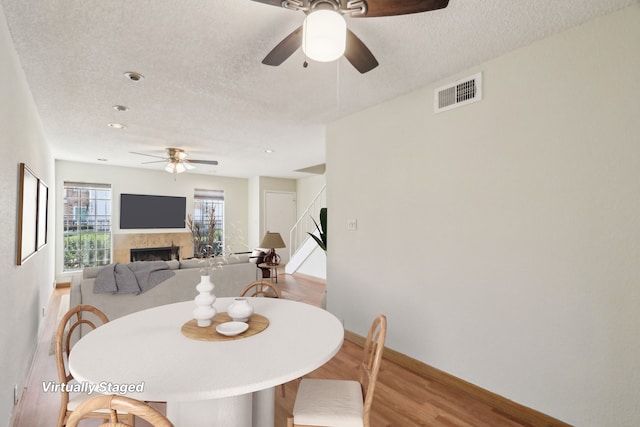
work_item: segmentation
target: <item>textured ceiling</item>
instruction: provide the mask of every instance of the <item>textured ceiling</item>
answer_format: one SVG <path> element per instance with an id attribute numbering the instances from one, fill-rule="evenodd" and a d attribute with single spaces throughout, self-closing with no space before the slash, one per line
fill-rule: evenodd
<path id="1" fill-rule="evenodd" d="M 303 69 L 304 56 L 300 50 L 279 67 L 261 65 L 262 58 L 280 41 L 303 22 L 304 14 L 247 0 L 0 0 L 14 43 L 41 118 L 44 130 L 57 159 L 96 163 L 98 158 L 108 159 L 107 164 L 162 169 L 162 164 L 140 165 L 151 158 L 129 153 L 133 151 L 163 156 L 165 147 L 182 147 L 194 158 L 219 160 L 219 166 L 200 165 L 193 172 L 237 177 L 268 176 L 299 178 L 309 174 L 293 171 L 325 162 L 324 128 L 328 122 L 452 75 L 514 49 L 635 2 L 637 0 L 451 0 L 447 9 L 421 14 L 384 18 L 348 19 L 348 26 L 373 52 L 381 66 L 361 76 L 344 58 L 331 64 L 313 63 Z M 127 71 L 137 71 L 146 78 L 135 84 L 122 74 Z M 121 131 L 105 126 L 112 121 L 128 126 Z M 129 106 L 128 112 L 116 112 L 112 107 L 117 104 Z"/>

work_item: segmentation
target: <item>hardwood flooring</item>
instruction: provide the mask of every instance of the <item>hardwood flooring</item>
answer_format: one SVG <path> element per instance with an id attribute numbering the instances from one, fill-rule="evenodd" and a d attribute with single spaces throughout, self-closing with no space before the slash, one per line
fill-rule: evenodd
<path id="1" fill-rule="evenodd" d="M 383 360 L 376 389 L 371 420 L 372 427 L 402 427 L 423 426 L 446 427 L 529 427 L 529 425 L 515 421 L 491 407 L 475 400 L 469 396 L 435 382 L 427 380 L 387 360 Z M 53 334 L 61 296 L 68 292 L 68 288 L 54 291 L 45 325 L 42 331 L 29 377 L 14 416 L 13 427 L 54 427 L 59 408 L 59 395 L 54 393 L 44 393 L 42 387 L 43 381 L 57 381 L 54 356 L 49 354 L 50 341 Z M 342 349 L 331 361 L 307 376 L 313 378 L 355 378 L 362 348 L 346 339 Z M 291 298 L 314 305 L 320 305 L 324 289 L 323 283 L 300 276 L 279 274 L 277 286 Z M 286 426 L 286 417 L 293 407 L 298 381 L 286 383 L 284 397 L 276 391 L 275 427 Z M 81 425 L 86 427 L 99 425 L 99 420 L 85 420 Z M 149 425 L 138 420 L 135 427 L 144 427 Z M 163 404 L 156 404 L 157 409 L 164 410 Z"/>

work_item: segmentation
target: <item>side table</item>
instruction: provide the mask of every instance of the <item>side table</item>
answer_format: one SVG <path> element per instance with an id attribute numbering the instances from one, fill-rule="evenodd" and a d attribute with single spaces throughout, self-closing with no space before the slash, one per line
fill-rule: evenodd
<path id="1" fill-rule="evenodd" d="M 273 282 L 273 278 L 275 277 L 275 283 L 278 283 L 278 279 L 277 277 L 278 273 L 277 270 L 279 266 L 279 264 L 274 264 L 262 263 L 258 265 L 259 268 L 264 269 L 269 269 L 270 273 L 269 281 Z"/>

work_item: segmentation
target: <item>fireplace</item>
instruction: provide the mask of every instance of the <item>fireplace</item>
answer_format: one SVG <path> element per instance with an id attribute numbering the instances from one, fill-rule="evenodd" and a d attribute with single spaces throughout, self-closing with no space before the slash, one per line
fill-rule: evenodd
<path id="1" fill-rule="evenodd" d="M 175 259 L 187 259 L 193 257 L 193 237 L 191 232 L 178 232 L 174 233 L 113 233 L 113 262 L 126 263 L 131 262 L 131 249 L 154 248 L 162 248 L 164 249 L 174 247 L 176 248 Z M 166 259 L 172 259 L 171 255 Z M 179 258 L 177 250 L 179 247 Z"/>
<path id="2" fill-rule="evenodd" d="M 130 262 L 141 261 L 159 261 L 179 260 L 179 253 L 180 248 L 177 246 L 171 246 L 167 247 L 147 248 L 130 248 Z"/>

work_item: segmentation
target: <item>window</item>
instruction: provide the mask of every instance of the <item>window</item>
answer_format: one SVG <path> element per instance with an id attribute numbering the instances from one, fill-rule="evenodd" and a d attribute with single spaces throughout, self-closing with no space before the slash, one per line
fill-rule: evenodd
<path id="1" fill-rule="evenodd" d="M 196 189 L 194 195 L 193 224 L 200 229 L 200 239 L 194 238 L 194 256 L 200 256 L 208 253 L 218 255 L 222 254 L 224 250 L 224 192 L 217 190 L 208 190 Z M 210 228 L 211 220 L 215 221 L 214 231 L 210 234 Z"/>
<path id="2" fill-rule="evenodd" d="M 79 270 L 88 267 L 108 265 L 111 261 L 111 186 L 106 184 L 95 184 L 64 182 L 63 234 L 64 256 L 63 271 Z"/>

